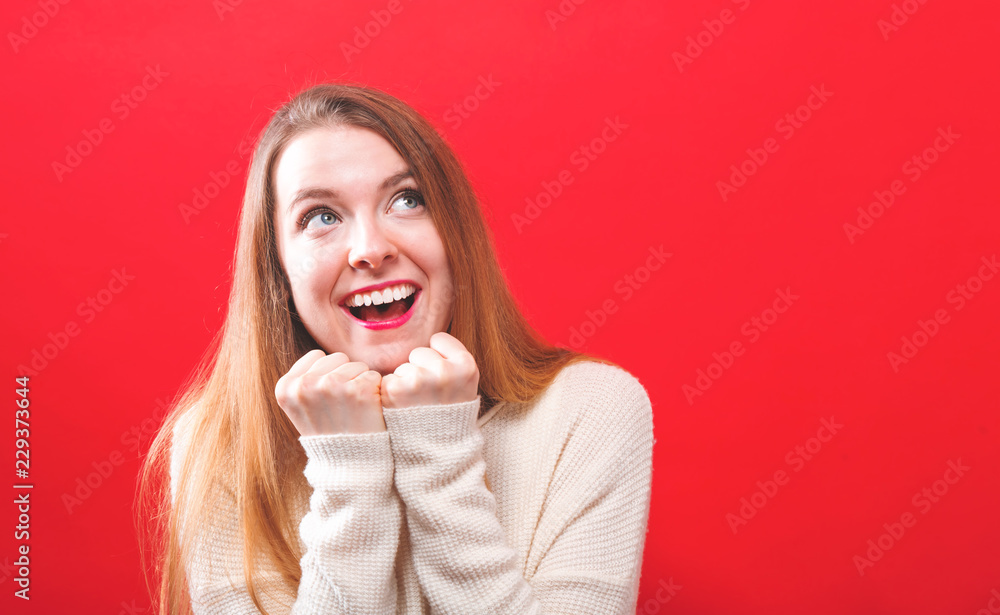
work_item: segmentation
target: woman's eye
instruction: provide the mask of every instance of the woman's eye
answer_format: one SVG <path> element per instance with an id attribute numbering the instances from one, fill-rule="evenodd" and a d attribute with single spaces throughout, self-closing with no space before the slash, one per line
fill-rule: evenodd
<path id="1" fill-rule="evenodd" d="M 337 220 L 337 216 L 333 213 L 329 211 L 322 211 L 316 210 L 306 215 L 304 227 L 310 229 L 317 229 L 334 224 Z"/>
<path id="2" fill-rule="evenodd" d="M 398 203 L 402 203 L 405 210 L 413 210 L 423 205 L 423 199 L 421 195 L 414 191 L 409 191 L 402 193 L 394 199 L 393 204 Z"/>

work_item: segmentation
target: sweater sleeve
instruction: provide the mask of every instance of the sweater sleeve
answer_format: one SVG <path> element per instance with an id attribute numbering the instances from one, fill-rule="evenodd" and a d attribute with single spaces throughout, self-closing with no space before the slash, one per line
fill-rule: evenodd
<path id="1" fill-rule="evenodd" d="M 384 410 L 395 462 L 395 483 L 405 506 L 416 573 L 434 614 L 621 614 L 634 612 L 649 508 L 652 444 L 652 414 L 649 398 L 639 383 L 630 376 L 594 395 L 567 397 L 581 407 L 553 409 L 576 417 L 565 441 L 550 443 L 561 448 L 554 468 L 538 468 L 542 476 L 516 478 L 521 482 L 548 481 L 543 509 L 524 514 L 537 515 L 539 530 L 534 540 L 547 543 L 544 556 L 529 569 L 519 569 L 517 553 L 507 543 L 498 517 L 496 501 L 484 482 L 483 438 L 476 423 L 480 399 L 465 403 Z"/>
<path id="2" fill-rule="evenodd" d="M 300 561 L 302 576 L 289 612 L 290 597 L 281 591 L 279 573 L 263 561 L 260 569 L 261 599 L 268 612 L 300 614 L 333 613 L 395 613 L 396 585 L 394 566 L 402 519 L 401 505 L 393 484 L 393 466 L 387 433 L 309 436 L 299 438 L 308 456 L 304 474 L 313 491 L 309 500 L 309 507 L 298 528 L 306 550 Z M 232 615 L 258 612 L 250 597 L 242 570 L 243 540 L 235 498 L 232 492 L 226 489 L 217 494 L 211 528 L 199 528 L 191 560 L 186 567 L 192 609 L 195 614 Z M 171 491 L 174 498 L 186 442 L 182 441 L 171 452 Z"/>
<path id="3" fill-rule="evenodd" d="M 299 438 L 308 456 L 305 475 L 314 490 L 310 500 L 310 508 L 300 524 L 300 533 L 307 549 L 301 561 L 302 576 L 292 613 L 386 614 L 396 611 L 396 580 L 394 567 L 402 519 L 401 505 L 393 484 L 393 466 L 388 434 L 382 433 L 309 436 Z"/>

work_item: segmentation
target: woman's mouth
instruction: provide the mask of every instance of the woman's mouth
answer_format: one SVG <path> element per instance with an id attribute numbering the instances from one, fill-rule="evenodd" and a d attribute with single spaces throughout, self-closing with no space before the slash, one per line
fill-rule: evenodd
<path id="1" fill-rule="evenodd" d="M 412 315 L 414 306 L 423 290 L 418 289 L 411 294 L 398 300 L 393 300 L 377 305 L 376 304 L 355 306 L 341 305 L 340 307 L 357 323 L 367 328 L 375 330 L 399 327 L 407 321 Z"/>

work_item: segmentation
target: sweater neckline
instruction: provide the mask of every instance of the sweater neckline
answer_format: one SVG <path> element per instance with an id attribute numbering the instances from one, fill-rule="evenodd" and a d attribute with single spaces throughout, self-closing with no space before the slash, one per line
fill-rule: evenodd
<path id="1" fill-rule="evenodd" d="M 480 428 L 488 422 L 497 412 L 500 408 L 506 404 L 506 401 L 499 401 L 490 408 L 487 412 L 480 416 L 477 420 L 477 426 Z"/>

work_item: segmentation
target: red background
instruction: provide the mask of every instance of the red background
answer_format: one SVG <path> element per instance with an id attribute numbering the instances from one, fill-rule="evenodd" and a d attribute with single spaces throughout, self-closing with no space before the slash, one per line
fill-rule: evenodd
<path id="1" fill-rule="evenodd" d="M 620 362 L 648 388 L 655 414 L 654 488 L 638 613 L 975 613 L 1000 594 L 997 385 L 1000 279 L 981 279 L 963 305 L 948 300 L 1000 247 L 997 206 L 998 5 L 990 3 L 728 1 L 563 3 L 564 19 L 553 21 L 559 0 L 490 5 L 405 0 L 384 27 L 370 24 L 390 3 L 244 2 L 224 11 L 208 0 L 169 8 L 73 0 L 48 18 L 36 0 L 4 3 L 4 200 L 0 236 L 3 271 L 3 371 L 12 415 L 15 379 L 39 352 L 49 354 L 31 381 L 31 602 L 13 599 L 14 505 L 0 509 L 0 612 L 141 612 L 150 605 L 140 579 L 131 509 L 140 455 L 163 411 L 222 322 L 247 157 L 244 141 L 255 136 L 273 109 L 305 85 L 330 79 L 364 83 L 396 94 L 426 115 L 453 144 L 483 200 L 509 281 L 531 322 L 551 340 Z M 844 227 L 897 179 L 906 190 L 851 239 Z M 916 522 L 860 575 L 856 560 L 907 512 Z M 772 150 L 745 183 L 723 200 L 717 185 L 773 137 Z M 941 309 L 946 320 L 907 362 L 893 366 L 888 357 Z M 520 230 L 512 220 L 565 170 L 573 180 Z M 957 460 L 970 469 L 928 507 L 922 498 Z M 227 184 L 190 217 L 179 210 L 212 182 Z M 643 270 L 650 247 L 672 254 L 657 271 Z M 96 146 L 77 147 L 107 117 L 112 127 Z M 924 153 L 949 126 L 959 136 L 942 152 Z M 800 297 L 774 320 L 776 288 Z M 600 141 L 606 118 L 628 125 L 612 142 Z M 843 427 L 825 442 L 811 440 L 830 416 Z M 916 155 L 934 159 L 916 180 L 904 167 Z M 744 498 L 764 505 L 733 531 Z M 343 53 L 366 25 L 377 34 L 354 53 Z M 3 429 L 0 450 L 13 465 L 14 429 Z M 797 110 L 804 120 L 791 136 L 779 119 Z M 76 504 L 68 500 L 88 478 L 99 485 Z M 155 89 L 141 88 L 148 66 L 163 71 Z M 684 390 L 711 368 L 701 392 L 689 401 Z M 445 114 L 457 104 L 476 108 L 458 123 Z M 99 313 L 78 308 L 92 297 L 109 300 Z M 124 118 L 120 96 L 144 97 Z M 751 329 L 753 316 L 772 323 L 754 340 Z M 581 146 L 602 150 L 581 169 Z M 808 109 L 812 86 L 830 93 Z M 744 353 L 730 360 L 722 354 L 736 341 Z M 123 289 L 111 280 L 122 271 L 133 278 Z M 480 79 L 497 84 L 473 100 Z M 782 469 L 786 484 L 766 484 Z M 53 165 L 79 163 L 60 175 Z M 812 447 L 807 462 L 794 447 Z"/>

